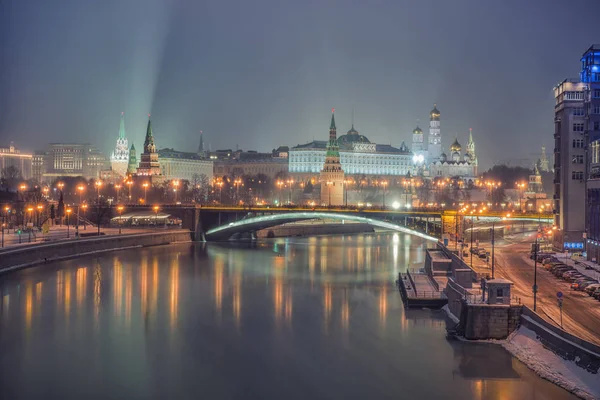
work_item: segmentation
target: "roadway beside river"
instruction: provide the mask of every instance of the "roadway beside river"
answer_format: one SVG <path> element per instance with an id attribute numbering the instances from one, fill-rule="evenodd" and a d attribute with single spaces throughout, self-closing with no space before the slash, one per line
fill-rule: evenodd
<path id="1" fill-rule="evenodd" d="M 600 303 L 585 293 L 571 289 L 569 283 L 557 278 L 538 263 L 537 276 L 538 293 L 537 298 L 537 312 L 548 321 L 560 326 L 560 311 L 557 300 L 557 292 L 563 292 L 562 322 L 564 330 L 591 342 L 600 345 Z M 520 297 L 522 303 L 533 309 L 533 300 L 534 262 L 529 257 L 531 244 L 535 239 L 535 232 L 503 239 L 496 241 L 495 252 L 496 256 L 495 269 L 495 277 L 510 279 L 514 283 L 513 290 L 513 295 Z M 477 272 L 491 273 L 489 266 L 478 268 L 476 263 L 475 268 Z M 480 245 L 491 251 L 491 243 L 481 242 Z"/>

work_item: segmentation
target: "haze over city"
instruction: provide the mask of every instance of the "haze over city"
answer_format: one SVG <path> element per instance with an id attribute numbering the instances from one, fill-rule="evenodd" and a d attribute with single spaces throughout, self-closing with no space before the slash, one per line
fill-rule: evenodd
<path id="1" fill-rule="evenodd" d="M 2 1 L 0 15 L 0 140 L 34 151 L 47 142 L 91 142 L 108 154 L 118 132 L 120 112 L 125 111 L 128 135 L 133 143 L 142 143 L 148 113 L 152 113 L 157 147 L 196 148 L 200 129 L 205 132 L 205 143 L 213 148 L 269 150 L 280 145 L 292 146 L 315 139 L 326 140 L 330 108 L 335 107 L 340 132 L 350 129 L 353 108 L 356 129 L 374 141 L 399 146 L 402 141 L 410 142 L 411 132 L 418 120 L 425 129 L 433 103 L 437 103 L 442 115 L 443 148 L 447 149 L 456 134 L 464 144 L 471 127 L 478 143 L 481 170 L 501 161 L 532 163 L 542 143 L 550 147 L 553 124 L 553 88 L 562 78 L 575 75 L 582 50 L 600 33 L 596 17 L 600 4 L 596 1 L 578 1 L 577 25 L 567 21 L 573 5 L 568 2 L 522 1 L 353 1 L 252 2 L 126 1 L 81 2 L 76 0 L 38 1 Z"/>

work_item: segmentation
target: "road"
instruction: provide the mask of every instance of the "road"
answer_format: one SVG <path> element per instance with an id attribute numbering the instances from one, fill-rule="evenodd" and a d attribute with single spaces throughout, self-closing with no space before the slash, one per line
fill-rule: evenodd
<path id="1" fill-rule="evenodd" d="M 75 239 L 75 228 L 70 226 L 67 231 L 67 227 L 63 225 L 64 226 L 53 226 L 47 234 L 42 234 L 42 232 L 36 232 L 29 235 L 29 232 L 25 232 L 20 235 L 21 237 L 12 230 L 5 230 L 4 235 L 4 247 L 6 248 L 10 247 L 31 245 L 34 243 L 40 243 L 45 242 L 71 239 Z M 122 228 L 122 234 L 129 234 L 151 232 L 155 229 L 136 228 Z M 97 228 L 88 226 L 85 230 L 80 226 L 80 233 L 83 237 L 92 236 L 97 232 Z M 119 233 L 119 228 L 102 228 L 101 231 L 104 235 L 115 235 Z"/>
<path id="2" fill-rule="evenodd" d="M 600 302 L 581 292 L 570 289 L 570 284 L 556 277 L 546 270 L 538 262 L 537 279 L 538 290 L 537 303 L 537 311 L 541 316 L 557 325 L 560 325 L 560 310 L 557 303 L 557 292 L 563 292 L 563 329 L 582 338 L 600 345 Z M 514 240 L 506 239 L 498 240 L 496 246 L 496 258 L 495 273 L 496 277 L 508 279 L 514 282 L 513 294 L 521 298 L 522 303 L 533 308 L 533 294 L 532 290 L 534 275 L 534 261 L 529 259 L 529 253 L 535 233 L 518 237 Z M 486 244 L 486 248 L 492 247 Z"/>

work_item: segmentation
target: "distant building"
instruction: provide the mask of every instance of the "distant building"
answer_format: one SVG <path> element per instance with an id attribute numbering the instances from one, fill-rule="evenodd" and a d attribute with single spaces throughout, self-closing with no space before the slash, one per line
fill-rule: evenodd
<path id="1" fill-rule="evenodd" d="M 467 149 L 463 157 L 462 152 L 462 147 L 456 138 L 454 142 L 450 147 L 450 157 L 445 153 L 441 153 L 438 160 L 430 163 L 428 167 L 428 175 L 433 178 L 438 177 L 450 178 L 453 177 L 458 177 L 466 183 L 474 182 L 477 175 L 477 167 L 478 163 L 475 151 L 475 145 L 472 134 L 472 130 L 470 130 L 469 137 L 469 141 L 467 145 Z"/>
<path id="2" fill-rule="evenodd" d="M 161 171 L 159 161 L 159 154 L 157 153 L 152 130 L 151 121 L 149 117 L 146 134 L 143 153 L 141 154 L 140 161 L 137 171 L 137 176 L 157 176 L 161 175 Z"/>
<path id="3" fill-rule="evenodd" d="M 435 103 L 433 108 L 430 113 L 430 124 L 429 128 L 428 149 L 429 163 L 437 161 L 441 157 L 442 151 L 442 145 L 440 125 L 440 113 Z"/>
<path id="4" fill-rule="evenodd" d="M 351 129 L 344 135 L 337 138 L 341 165 L 345 175 L 364 176 L 404 176 L 411 172 L 413 167 L 413 154 L 404 143 L 398 148 L 385 144 L 379 144 L 373 143 L 365 136 L 356 131 L 353 124 Z M 316 141 L 289 148 L 289 172 L 299 179 L 306 180 L 317 177 L 320 173 L 326 160 L 328 141 Z"/>
<path id="5" fill-rule="evenodd" d="M 550 168 L 549 163 L 546 152 L 546 147 L 542 144 L 541 151 L 541 156 L 539 162 L 539 167 L 540 171 L 545 172 L 551 172 Z"/>
<path id="6" fill-rule="evenodd" d="M 36 176 L 40 175 L 40 182 L 48 183 L 60 177 L 77 177 L 81 176 L 87 179 L 98 178 L 100 175 L 100 171 L 109 169 L 110 164 L 106 157 L 96 148 L 89 144 L 63 143 L 50 143 L 46 150 L 37 152 L 34 156 L 35 160 L 32 164 Z"/>
<path id="7" fill-rule="evenodd" d="M 197 153 L 176 151 L 172 149 L 167 149 L 158 150 L 160 164 L 161 174 L 165 180 L 187 180 L 193 183 L 197 176 L 205 175 L 211 181 L 213 176 L 213 161 L 205 159 Z"/>
<path id="8" fill-rule="evenodd" d="M 272 179 L 279 175 L 286 174 L 288 173 L 288 163 L 286 159 L 282 158 L 275 158 L 269 155 L 269 157 L 259 158 L 223 159 L 214 161 L 214 175 L 219 177 L 226 176 L 240 176 L 244 175 L 251 176 L 255 176 L 259 174 L 263 174 Z"/>
<path id="9" fill-rule="evenodd" d="M 121 114 L 120 126 L 115 148 L 112 153 L 110 158 L 111 166 L 112 170 L 117 174 L 124 177 L 126 174 L 128 164 L 129 156 L 129 150 L 128 141 L 125 130 L 124 113 Z"/>
<path id="10" fill-rule="evenodd" d="M 324 162 L 320 172 L 321 204 L 325 204 L 331 206 L 338 206 L 344 204 L 344 172 L 340 160 L 340 155 L 336 131 L 336 127 L 333 110 L 332 112 L 329 134 L 329 139 Z"/>
<path id="11" fill-rule="evenodd" d="M 584 150 L 585 142 L 585 106 L 584 101 L 586 85 L 578 80 L 567 79 L 554 88 L 555 103 L 554 130 L 555 145 L 554 152 L 554 181 L 555 185 L 554 200 L 555 223 L 560 229 L 553 235 L 555 248 L 561 251 L 565 248 L 564 243 L 582 243 L 585 226 L 585 178 Z"/>
<path id="12" fill-rule="evenodd" d="M 33 170 L 32 165 L 33 155 L 29 154 L 21 153 L 19 149 L 15 147 L 12 142 L 8 148 L 0 148 L 0 172 L 9 167 L 13 167 L 17 169 L 23 179 L 27 180 L 33 177 Z"/>

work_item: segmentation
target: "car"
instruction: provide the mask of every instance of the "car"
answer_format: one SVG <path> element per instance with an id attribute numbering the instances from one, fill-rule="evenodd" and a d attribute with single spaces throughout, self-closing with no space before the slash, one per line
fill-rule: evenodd
<path id="1" fill-rule="evenodd" d="M 596 300 L 600 300 L 600 288 L 596 290 L 592 295 Z"/>
<path id="2" fill-rule="evenodd" d="M 600 283 L 595 283 L 588 286 L 584 289 L 587 294 L 591 296 L 599 287 L 600 289 Z"/>
<path id="3" fill-rule="evenodd" d="M 474 254 L 478 252 L 478 247 L 473 246 L 473 247 L 470 248 L 470 252 Z"/>
<path id="4" fill-rule="evenodd" d="M 572 282 L 584 276 L 578 272 L 566 271 L 562 276 L 562 278 L 568 282 Z"/>
<path id="5" fill-rule="evenodd" d="M 588 287 L 597 283 L 597 281 L 595 280 L 586 280 L 580 284 L 578 290 L 583 291 L 585 291 Z"/>
<path id="6" fill-rule="evenodd" d="M 484 249 L 480 249 L 478 252 L 479 259 L 480 258 L 487 258 L 488 254 L 488 252 Z"/>
<path id="7" fill-rule="evenodd" d="M 565 272 L 573 270 L 573 268 L 571 267 L 567 267 L 565 268 L 561 267 L 554 270 L 553 273 L 556 277 L 562 277 L 562 276 Z"/>
<path id="8" fill-rule="evenodd" d="M 571 283 L 571 289 L 574 289 L 580 291 L 588 284 L 592 283 L 592 281 L 589 281 L 587 277 L 583 277 L 575 280 Z"/>
<path id="9" fill-rule="evenodd" d="M 561 265 L 565 265 L 565 264 L 558 262 L 554 262 L 547 264 L 543 265 L 543 266 L 545 269 L 550 271 L 553 267 L 556 267 Z"/>
<path id="10" fill-rule="evenodd" d="M 559 265 L 557 265 L 551 268 L 550 271 L 556 275 L 558 273 L 556 272 L 562 271 L 563 273 L 570 270 L 574 270 L 574 268 L 563 264 Z"/>

